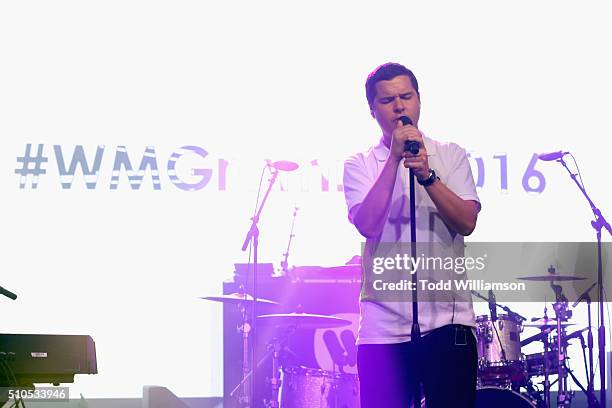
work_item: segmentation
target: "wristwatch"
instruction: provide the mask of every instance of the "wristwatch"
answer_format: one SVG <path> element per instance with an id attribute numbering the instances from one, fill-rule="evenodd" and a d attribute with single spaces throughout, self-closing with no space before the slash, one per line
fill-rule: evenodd
<path id="1" fill-rule="evenodd" d="M 436 181 L 441 179 L 438 177 L 433 169 L 429 169 L 429 175 L 426 179 L 420 180 L 417 176 L 417 181 L 420 185 L 425 187 L 429 186 L 435 182 Z"/>

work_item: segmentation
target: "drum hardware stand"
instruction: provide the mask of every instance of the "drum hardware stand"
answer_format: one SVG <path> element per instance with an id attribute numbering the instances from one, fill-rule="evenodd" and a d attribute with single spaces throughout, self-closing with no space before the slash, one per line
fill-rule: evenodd
<path id="1" fill-rule="evenodd" d="M 572 306 L 575 308 L 583 299 L 587 304 L 588 326 L 587 342 L 589 351 L 588 358 L 588 366 L 589 367 L 585 367 L 587 375 L 587 393 L 589 408 L 595 407 L 599 407 L 599 404 L 595 396 L 594 389 L 594 381 L 593 352 L 593 346 L 592 321 L 591 304 L 592 300 L 589 294 L 593 287 L 597 285 L 596 281 L 582 294 Z M 583 354 L 586 347 L 582 333 L 580 333 L 580 339 L 583 350 Z M 586 366 L 586 356 L 585 359 L 585 366 Z"/>
<path id="2" fill-rule="evenodd" d="M 546 408 L 550 408 L 550 391 L 551 385 L 549 375 L 549 361 L 548 356 L 550 344 L 548 336 L 545 336 L 543 340 L 544 345 L 543 360 L 544 364 L 543 368 L 544 374 L 544 381 L 543 385 L 544 389 L 543 391 L 544 399 L 544 404 Z M 546 317 L 546 307 L 544 316 Z"/>
<path id="3" fill-rule="evenodd" d="M 603 278 L 601 232 L 605 228 L 611 236 L 612 234 L 612 228 L 599 209 L 595 205 L 588 195 L 583 185 L 577 179 L 577 174 L 572 173 L 561 156 L 557 161 L 563 165 L 576 185 L 580 190 L 589 204 L 593 213 L 595 219 L 590 223 L 596 233 L 597 241 L 598 277 L 597 281 L 598 285 L 599 320 L 598 337 L 598 349 L 600 380 L 600 407 L 606 408 L 606 392 L 605 388 L 606 380 L 605 336 L 603 294 Z"/>
<path id="4" fill-rule="evenodd" d="M 238 398 L 239 406 L 250 407 L 250 403 L 252 395 L 250 387 L 252 384 L 246 381 L 250 377 L 249 372 L 249 345 L 248 338 L 251 331 L 251 326 L 248 320 L 248 313 L 244 303 L 239 303 L 238 305 L 241 315 L 241 320 L 242 324 L 238 327 L 238 331 L 242 334 L 243 357 L 242 368 L 242 381 L 234 388 L 230 394 L 232 397 L 239 388 L 244 385 L 243 390 Z M 241 286 L 238 293 L 243 293 L 245 288 Z"/>
<path id="5" fill-rule="evenodd" d="M 279 391 L 281 386 L 280 369 L 280 352 L 282 351 L 283 347 L 280 340 L 276 338 L 273 338 L 268 346 L 268 354 L 272 353 L 272 377 L 270 378 L 270 382 L 272 391 L 272 395 L 270 400 L 265 402 L 266 408 L 279 408 Z"/>
<path id="6" fill-rule="evenodd" d="M 257 225 L 262 211 L 269 195 L 278 175 L 279 170 L 275 167 L 268 164 L 266 166 L 270 169 L 271 173 L 267 190 L 258 209 L 253 217 L 251 218 L 252 222 L 242 246 L 242 251 L 245 251 L 252 240 L 253 244 L 253 286 L 252 295 L 253 299 L 251 325 L 250 330 L 252 334 L 250 363 L 250 367 L 254 367 L 256 347 L 256 331 L 257 301 L 257 291 L 258 287 L 257 283 L 258 273 L 258 254 L 259 230 Z M 252 368 L 250 379 L 250 395 L 245 406 L 250 408 L 249 402 L 253 404 L 253 398 L 255 383 L 255 372 Z M 248 272 L 247 274 L 247 282 L 248 280 Z"/>
<path id="7" fill-rule="evenodd" d="M 584 387 L 575 376 L 572 370 L 567 370 L 568 374 L 572 377 L 573 380 L 587 397 L 587 400 L 588 408 L 594 408 L 592 407 L 598 408 L 599 404 L 595 397 L 594 398 L 594 393 L 590 393 L 589 390 L 584 388 Z"/>
<path id="8" fill-rule="evenodd" d="M 232 396 L 244 385 L 243 389 L 247 387 L 249 379 L 253 377 L 254 371 L 260 367 L 271 355 L 272 357 L 272 368 L 273 372 L 270 381 L 272 388 L 272 399 L 264 401 L 266 407 L 270 407 L 275 408 L 279 406 L 278 397 L 281 384 L 281 379 L 279 374 L 280 366 L 280 356 L 282 351 L 287 351 L 287 348 L 283 345 L 286 341 L 296 330 L 289 330 L 285 336 L 281 338 L 275 337 L 269 341 L 266 352 L 257 363 L 254 369 L 249 370 L 245 373 L 241 382 L 231 391 L 230 396 Z M 241 396 L 239 399 L 244 400 L 245 397 Z M 246 397 L 248 400 L 248 395 Z"/>
<path id="9" fill-rule="evenodd" d="M 579 385 L 578 386 L 587 397 L 587 403 L 588 408 L 598 408 L 600 407 L 599 403 L 596 398 L 594 392 L 591 388 L 590 383 L 588 384 L 586 390 L 584 387 L 575 376 L 573 373 L 573 370 L 566 370 L 572 378 L 575 384 Z M 580 335 L 581 342 L 583 347 L 583 354 L 586 347 L 583 336 Z M 585 366 L 586 364 L 586 356 L 585 358 Z M 588 377 L 587 380 L 588 382 Z"/>
<path id="10" fill-rule="evenodd" d="M 588 383 L 586 390 L 584 387 L 575 376 L 573 373 L 573 370 L 568 369 L 567 371 L 574 381 L 586 396 L 587 400 L 588 408 L 599 408 L 599 404 L 595 396 L 593 388 L 592 380 L 587 376 Z M 583 351 L 583 358 L 585 365 L 585 371 L 589 374 L 585 352 L 586 346 L 584 338 L 582 334 L 583 329 L 577 332 L 578 336 L 581 342 L 581 346 Z M 569 341 L 569 337 L 575 336 L 577 333 L 574 333 L 566 338 L 566 342 Z"/>
<path id="11" fill-rule="evenodd" d="M 281 262 L 281 267 L 283 277 L 288 275 L 288 259 L 290 247 L 291 246 L 292 240 L 295 236 L 293 232 L 298 209 L 297 205 L 294 209 L 289 238 L 286 251 L 281 255 L 283 255 L 283 259 Z"/>
<path id="12" fill-rule="evenodd" d="M 544 380 L 543 385 L 544 389 L 543 392 L 544 400 L 544 404 L 545 408 L 550 408 L 550 391 L 551 385 L 549 375 L 549 361 L 548 356 L 550 346 L 549 337 L 547 334 L 542 340 L 544 348 L 543 355 L 543 364 Z M 544 320 L 547 321 L 548 320 L 547 311 L 546 301 L 545 300 L 544 309 Z"/>
<path id="13" fill-rule="evenodd" d="M 527 395 L 535 402 L 537 408 L 541 408 L 545 406 L 545 403 L 541 396 L 541 392 L 534 387 L 532 382 L 531 379 L 527 379 L 525 383 L 525 387 L 527 391 Z"/>
<path id="14" fill-rule="evenodd" d="M 561 292 L 560 286 L 551 284 L 551 286 L 558 286 L 558 300 L 562 300 L 552 304 L 556 314 L 557 328 L 557 346 L 558 368 L 558 375 L 557 379 L 558 383 L 557 407 L 567 407 L 571 402 L 571 396 L 567 390 L 567 375 L 566 360 L 565 327 L 561 325 L 561 321 L 567 321 L 572 315 L 570 310 L 568 310 L 567 300 Z"/>

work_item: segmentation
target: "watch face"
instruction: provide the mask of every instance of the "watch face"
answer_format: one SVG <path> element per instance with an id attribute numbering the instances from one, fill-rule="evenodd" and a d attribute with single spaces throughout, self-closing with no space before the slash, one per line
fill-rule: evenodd
<path id="1" fill-rule="evenodd" d="M 428 178 L 427 178 L 423 180 L 418 180 L 419 184 L 420 184 L 423 186 L 428 186 L 435 182 L 438 178 L 436 175 L 435 171 L 432 169 L 430 169 Z"/>

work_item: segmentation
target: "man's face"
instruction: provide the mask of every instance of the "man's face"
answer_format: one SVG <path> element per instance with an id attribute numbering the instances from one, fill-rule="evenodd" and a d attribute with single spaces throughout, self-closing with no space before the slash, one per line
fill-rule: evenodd
<path id="1" fill-rule="evenodd" d="M 371 107 L 371 114 L 377 121 L 383 132 L 385 143 L 389 145 L 393 131 L 397 126 L 398 121 L 401 116 L 408 116 L 417 128 L 420 114 L 420 98 L 416 91 L 413 87 L 409 77 L 405 75 L 400 75 L 390 80 L 377 82 L 375 86 L 376 88 L 376 95 Z"/>

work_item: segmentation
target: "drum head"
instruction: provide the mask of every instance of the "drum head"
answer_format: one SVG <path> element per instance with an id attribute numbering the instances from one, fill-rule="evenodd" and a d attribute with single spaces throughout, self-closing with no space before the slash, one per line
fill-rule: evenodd
<path id="1" fill-rule="evenodd" d="M 280 408 L 326 408 L 359 407 L 359 382 L 356 374 L 345 374 L 335 373 L 323 370 L 300 366 L 283 368 L 283 376 L 280 394 Z"/>
<path id="2" fill-rule="evenodd" d="M 535 408 L 535 405 L 527 398 L 522 395 L 511 390 L 492 387 L 485 387 L 477 390 L 475 408 Z"/>

